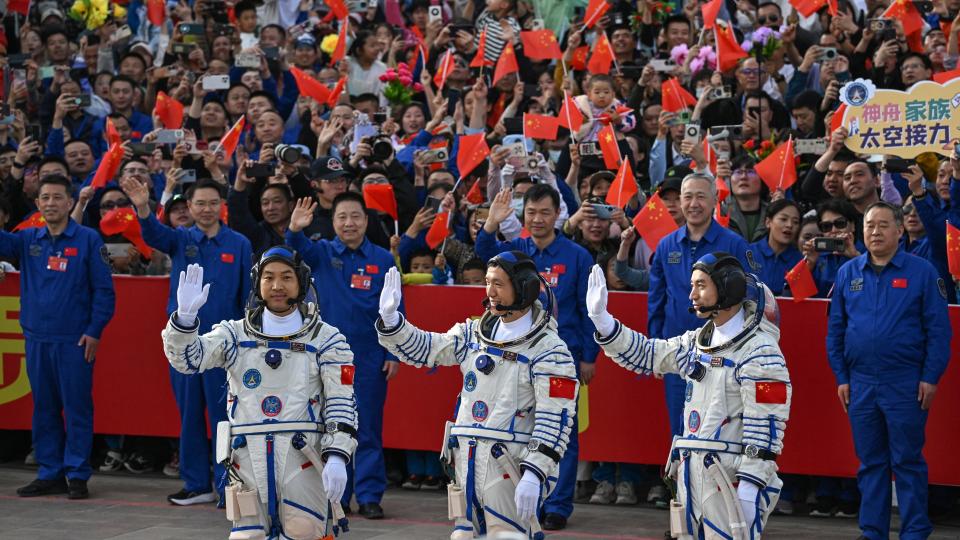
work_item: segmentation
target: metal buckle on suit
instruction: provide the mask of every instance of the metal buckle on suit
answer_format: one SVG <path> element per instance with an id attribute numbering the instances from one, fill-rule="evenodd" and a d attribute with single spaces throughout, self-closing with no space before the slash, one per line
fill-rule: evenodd
<path id="1" fill-rule="evenodd" d="M 290 347 L 292 352 L 302 352 L 306 351 L 306 346 L 304 343 L 298 342 L 291 342 Z"/>
<path id="2" fill-rule="evenodd" d="M 723 364 L 723 358 L 721 357 L 711 357 L 710 363 L 711 367 L 721 367 Z"/>

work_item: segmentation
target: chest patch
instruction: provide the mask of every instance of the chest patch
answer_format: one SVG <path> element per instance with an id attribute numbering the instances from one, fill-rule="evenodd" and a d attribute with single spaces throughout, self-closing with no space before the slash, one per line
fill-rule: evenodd
<path id="1" fill-rule="evenodd" d="M 246 388 L 251 389 L 255 389 L 261 384 L 262 380 L 262 375 L 258 370 L 254 369 L 249 369 L 244 372 L 243 377 L 243 384 Z"/>
<path id="2" fill-rule="evenodd" d="M 474 372 L 470 371 L 465 375 L 464 380 L 464 390 L 468 392 L 472 392 L 476 388 L 477 384 L 477 377 Z"/>
<path id="3" fill-rule="evenodd" d="M 199 247 L 193 244 L 189 244 L 185 249 L 185 257 L 193 258 L 197 256 L 199 252 Z"/>
<path id="4" fill-rule="evenodd" d="M 688 419 L 688 428 L 691 433 L 695 433 L 699 430 L 701 423 L 701 419 L 700 414 L 696 409 L 690 412 Z"/>
<path id="5" fill-rule="evenodd" d="M 668 264 L 680 264 L 681 260 L 681 252 L 678 251 L 668 252 L 667 261 Z"/>
<path id="6" fill-rule="evenodd" d="M 40 256 L 42 252 L 42 247 L 38 244 L 31 244 L 29 247 L 29 255 L 32 256 Z"/>
<path id="7" fill-rule="evenodd" d="M 274 417 L 280 414 L 283 406 L 282 402 L 278 396 L 267 396 L 262 401 L 261 408 L 264 415 L 270 417 Z"/>
<path id="8" fill-rule="evenodd" d="M 489 413 L 489 408 L 487 404 L 483 401 L 475 401 L 472 407 L 472 415 L 474 419 L 479 422 L 484 421 L 488 417 Z"/>
<path id="9" fill-rule="evenodd" d="M 857 292 L 862 291 L 863 287 L 863 282 L 864 282 L 863 278 L 855 278 L 850 281 L 849 290 L 852 292 Z"/>

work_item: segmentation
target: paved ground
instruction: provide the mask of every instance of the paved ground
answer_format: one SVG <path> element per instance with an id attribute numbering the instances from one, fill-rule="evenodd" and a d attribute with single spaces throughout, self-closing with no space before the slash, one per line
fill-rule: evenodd
<path id="1" fill-rule="evenodd" d="M 180 508 L 166 504 L 165 495 L 179 490 L 180 482 L 159 476 L 135 476 L 127 474 L 97 475 L 89 482 L 93 498 L 85 501 L 68 501 L 65 496 L 21 500 L 15 494 L 16 488 L 32 480 L 35 471 L 22 467 L 0 467 L 0 539 L 72 540 L 117 539 L 158 540 L 209 539 L 226 538 L 229 527 L 222 513 L 211 504 Z M 383 500 L 388 519 L 380 521 L 368 521 L 356 516 L 351 521 L 351 534 L 342 538 L 354 540 L 446 540 L 449 536 L 450 524 L 445 520 L 446 500 L 443 494 L 390 489 Z M 578 540 L 595 539 L 660 539 L 666 526 L 667 512 L 650 507 L 625 507 L 577 505 L 570 527 L 562 532 L 550 534 L 549 538 Z M 815 538 L 819 540 L 854 539 L 859 533 L 853 520 L 774 516 L 769 524 L 767 538 Z M 939 524 L 933 539 L 960 538 L 960 519 L 950 524 Z"/>

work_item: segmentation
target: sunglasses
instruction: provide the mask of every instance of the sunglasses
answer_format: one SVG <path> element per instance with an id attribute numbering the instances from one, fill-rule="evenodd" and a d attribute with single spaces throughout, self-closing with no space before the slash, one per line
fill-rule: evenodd
<path id="1" fill-rule="evenodd" d="M 916 210 L 915 206 L 911 203 L 910 203 L 903 205 L 902 210 L 904 215 L 909 215 L 913 214 Z"/>
<path id="2" fill-rule="evenodd" d="M 822 221 L 818 222 L 818 226 L 819 230 L 823 233 L 831 232 L 835 228 L 839 230 L 845 229 L 848 225 L 848 219 L 840 217 L 833 221 Z"/>
<path id="3" fill-rule="evenodd" d="M 127 199 L 122 199 L 115 202 L 111 201 L 104 202 L 100 204 L 100 208 L 108 211 L 113 210 L 119 208 L 126 208 L 132 205 L 131 201 Z"/>
<path id="4" fill-rule="evenodd" d="M 769 16 L 758 16 L 757 20 L 758 24 L 762 26 L 768 23 L 775 24 L 780 22 L 779 16 L 775 15 Z"/>

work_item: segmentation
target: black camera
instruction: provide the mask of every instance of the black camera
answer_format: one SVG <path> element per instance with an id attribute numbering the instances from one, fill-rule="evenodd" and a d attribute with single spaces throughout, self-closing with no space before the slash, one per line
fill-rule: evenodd
<path id="1" fill-rule="evenodd" d="M 282 162 L 291 165 L 296 164 L 303 154 L 300 148 L 286 144 L 280 144 L 275 147 L 274 152 L 277 159 Z"/>
<path id="2" fill-rule="evenodd" d="M 377 135 L 379 136 L 367 138 L 366 142 L 372 146 L 372 154 L 371 158 L 376 161 L 383 162 L 389 159 L 393 154 L 394 150 L 390 138 L 384 135 Z"/>

